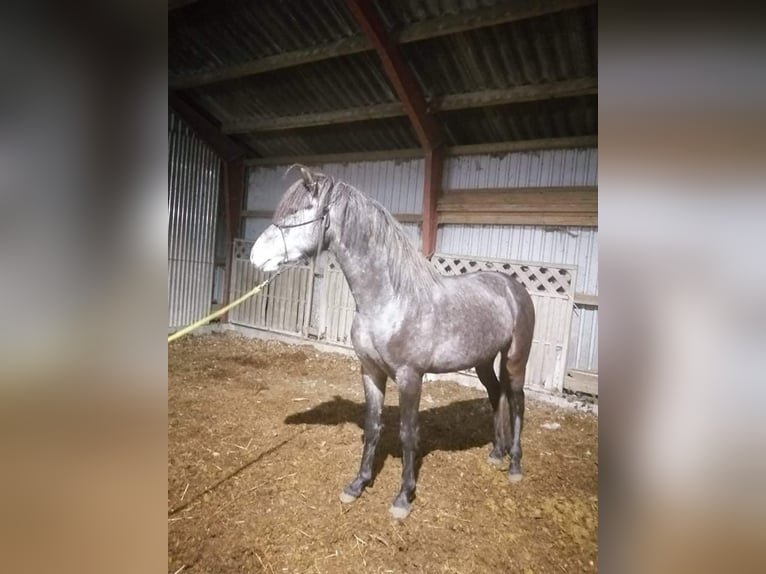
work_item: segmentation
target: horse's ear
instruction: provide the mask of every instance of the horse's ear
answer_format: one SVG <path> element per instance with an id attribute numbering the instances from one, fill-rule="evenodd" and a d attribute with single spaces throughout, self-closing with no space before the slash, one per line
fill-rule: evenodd
<path id="1" fill-rule="evenodd" d="M 306 168 L 301 166 L 300 169 L 302 176 L 304 182 L 307 188 L 313 191 L 315 188 L 315 180 L 310 170 Z"/>

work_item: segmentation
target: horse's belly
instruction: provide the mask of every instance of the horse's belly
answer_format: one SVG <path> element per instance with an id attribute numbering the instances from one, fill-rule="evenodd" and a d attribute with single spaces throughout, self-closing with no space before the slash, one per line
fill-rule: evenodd
<path id="1" fill-rule="evenodd" d="M 434 373 L 452 372 L 467 369 L 494 359 L 500 351 L 510 346 L 510 332 L 505 321 L 498 321 L 496 316 L 491 318 L 487 317 L 479 321 L 468 320 L 461 323 L 443 325 L 431 334 L 433 346 L 433 351 L 428 371 Z"/>
<path id="2" fill-rule="evenodd" d="M 435 352 L 426 371 L 432 373 L 446 373 L 459 371 L 468 369 L 487 362 L 493 360 L 504 347 L 501 343 L 497 343 L 490 345 L 483 345 L 479 347 L 468 348 L 456 346 L 444 345 L 439 346 Z"/>
<path id="3" fill-rule="evenodd" d="M 397 372 L 400 367 L 410 367 L 422 372 L 443 373 L 467 369 L 494 359 L 498 352 L 510 345 L 510 333 L 508 326 L 512 319 L 504 308 L 498 305 L 475 309 L 465 313 L 432 313 L 415 319 L 409 318 L 389 322 L 384 314 L 373 318 L 357 315 L 352 332 L 352 338 L 356 352 L 362 358 L 368 358 L 391 374 Z"/>

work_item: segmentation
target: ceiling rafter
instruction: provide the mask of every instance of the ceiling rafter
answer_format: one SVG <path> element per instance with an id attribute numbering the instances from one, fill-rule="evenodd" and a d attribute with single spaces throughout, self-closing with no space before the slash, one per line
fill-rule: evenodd
<path id="1" fill-rule="evenodd" d="M 530 151 L 585 148 L 598 148 L 598 135 L 541 139 L 508 141 L 446 147 L 446 157 L 474 155 L 516 153 Z M 249 166 L 260 166 L 289 165 L 294 163 L 311 164 L 334 163 L 343 163 L 357 161 L 376 161 L 422 159 L 425 154 L 421 148 L 402 148 L 367 152 L 352 152 L 328 154 L 273 156 L 258 158 L 249 158 L 244 162 Z"/>
<path id="2" fill-rule="evenodd" d="M 223 124 L 222 128 L 224 133 L 232 134 L 277 131 L 307 128 L 335 124 L 407 116 L 401 102 L 387 103 L 309 114 L 271 118 L 257 118 L 237 120 Z"/>
<path id="3" fill-rule="evenodd" d="M 475 29 L 523 20 L 563 11 L 575 9 L 595 4 L 597 0 L 523 0 L 515 3 L 489 7 L 410 24 L 392 39 L 395 43 L 404 44 L 450 35 Z M 168 78 L 170 89 L 188 89 L 246 77 L 263 73 L 310 63 L 368 51 L 375 49 L 367 36 L 352 36 L 327 45 L 283 53 L 272 56 L 256 59 L 241 64 L 210 71 Z"/>
<path id="4" fill-rule="evenodd" d="M 348 0 L 349 9 L 373 45 L 381 60 L 385 71 L 397 94 L 413 126 L 422 147 L 427 150 L 432 150 L 441 146 L 445 141 L 443 130 L 434 117 L 429 113 L 426 102 L 416 78 L 406 61 L 399 47 L 388 34 L 381 19 L 370 0 Z"/>
<path id="5" fill-rule="evenodd" d="M 429 103 L 429 110 L 435 112 L 449 111 L 501 105 L 505 105 L 562 98 L 584 96 L 597 94 L 598 88 L 598 82 L 596 78 L 581 78 L 555 82 L 517 86 L 507 88 L 448 95 L 431 99 Z"/>
<path id="6" fill-rule="evenodd" d="M 427 102 L 428 112 L 439 112 L 547 100 L 557 98 L 584 96 L 597 94 L 597 78 L 582 78 L 537 85 L 529 85 L 493 90 L 486 90 L 461 94 L 455 94 L 438 97 Z M 234 134 L 277 131 L 306 128 L 343 123 L 400 117 L 408 115 L 402 102 L 390 102 L 327 112 L 272 118 L 256 118 L 237 120 L 223 124 L 223 133 Z"/>

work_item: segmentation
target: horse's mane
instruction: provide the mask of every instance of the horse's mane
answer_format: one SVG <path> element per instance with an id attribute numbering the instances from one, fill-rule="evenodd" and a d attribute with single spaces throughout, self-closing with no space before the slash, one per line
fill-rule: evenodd
<path id="1" fill-rule="evenodd" d="M 370 251 L 371 255 L 383 259 L 394 291 L 417 294 L 434 286 L 440 276 L 434 267 L 427 262 L 415 247 L 401 225 L 381 204 L 345 182 L 337 183 L 331 201 L 341 208 L 343 215 L 338 226 L 341 240 L 349 249 Z"/>
<path id="2" fill-rule="evenodd" d="M 381 204 L 345 182 L 337 182 L 332 178 L 318 172 L 312 172 L 318 187 L 320 206 L 332 205 L 341 215 L 340 219 L 330 218 L 330 230 L 349 249 L 355 251 L 369 251 L 371 256 L 383 259 L 390 281 L 395 292 L 404 292 L 416 295 L 434 286 L 440 275 L 427 261 L 414 246 L 401 225 Z M 303 180 L 298 180 L 286 192 L 275 212 L 275 220 L 283 218 L 298 210 L 310 207 L 309 191 Z"/>

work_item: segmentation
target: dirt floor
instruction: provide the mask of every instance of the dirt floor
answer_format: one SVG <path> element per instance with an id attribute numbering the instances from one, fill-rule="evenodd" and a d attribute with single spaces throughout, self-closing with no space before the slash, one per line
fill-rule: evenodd
<path id="1" fill-rule="evenodd" d="M 448 382 L 425 383 L 421 404 L 421 440 L 423 460 L 412 514 L 402 524 L 392 520 L 387 511 L 398 489 L 401 469 L 396 388 L 389 380 L 376 481 L 354 505 L 341 505 L 338 492 L 355 476 L 360 459 L 364 402 L 357 360 L 338 355 L 319 353 L 310 347 L 252 340 L 229 334 L 186 338 L 169 346 L 168 489 L 168 572 L 358 573 L 363 572 L 597 572 L 598 462 L 597 419 L 592 415 L 560 410 L 528 400 L 523 445 L 525 478 L 520 484 L 509 484 L 505 473 L 486 463 L 492 434 L 491 410 L 485 393 Z M 558 430 L 543 428 L 543 423 L 560 423 Z"/>

